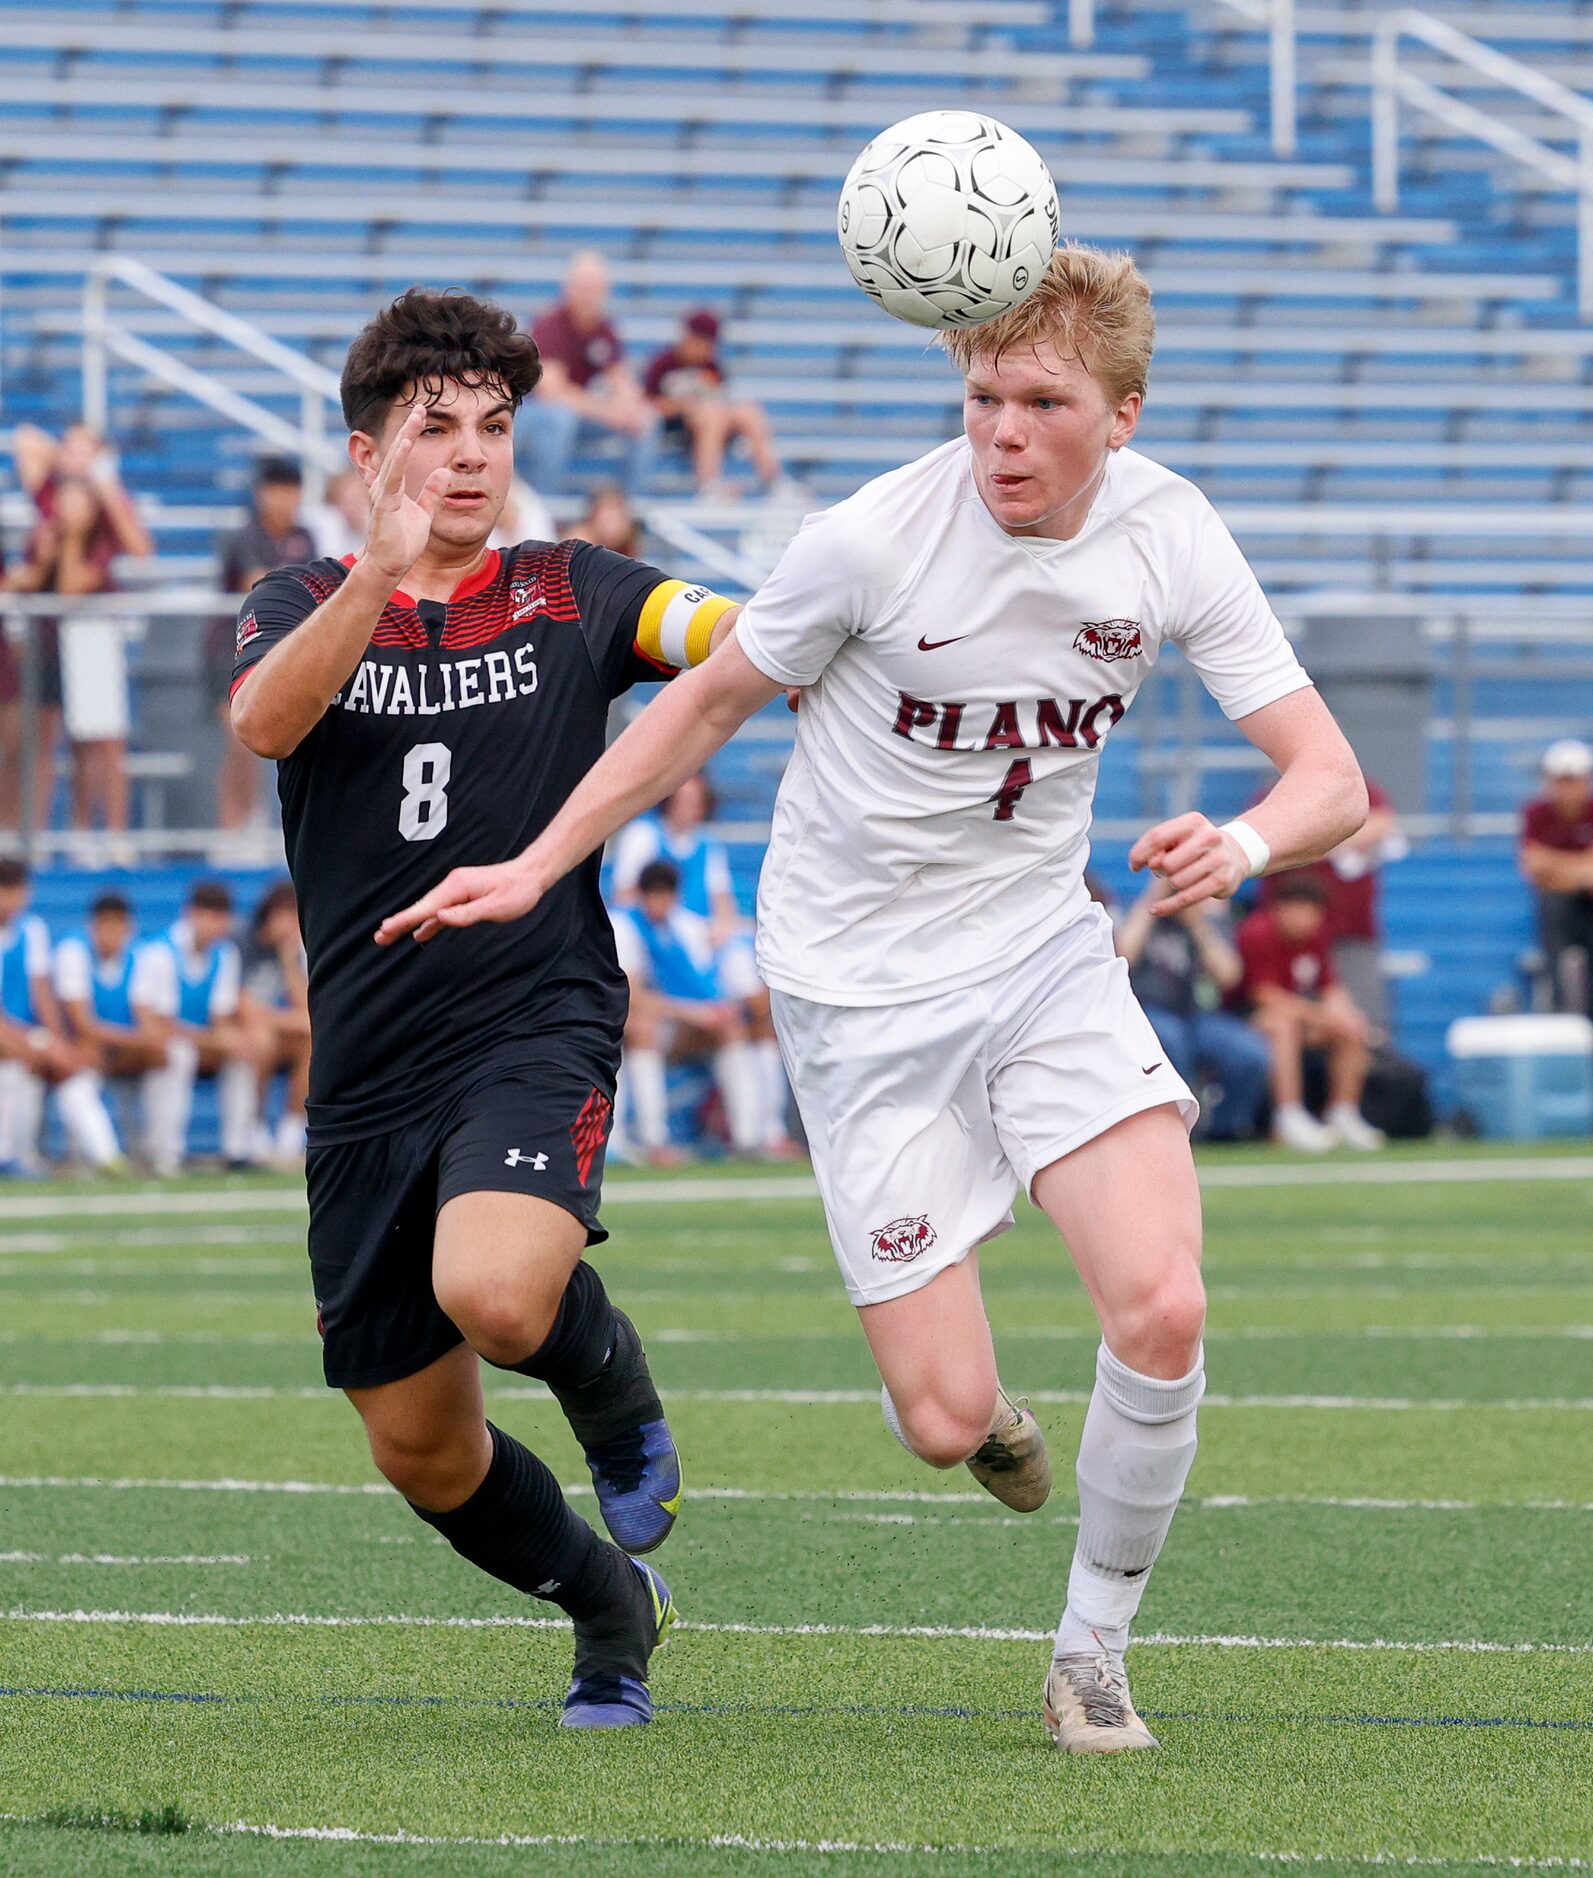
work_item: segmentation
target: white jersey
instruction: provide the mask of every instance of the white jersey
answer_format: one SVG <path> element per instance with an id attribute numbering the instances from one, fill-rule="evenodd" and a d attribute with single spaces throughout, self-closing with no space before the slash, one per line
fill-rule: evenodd
<path id="1" fill-rule="evenodd" d="M 1007 534 L 978 495 L 968 443 L 959 438 L 809 518 L 735 627 L 746 657 L 775 682 L 805 687 L 792 757 L 780 786 L 759 892 L 759 964 L 766 983 L 797 996 L 838 1005 L 895 1004 L 978 983 L 1031 953 L 1079 915 L 1099 753 L 1167 642 L 1176 643 L 1229 718 L 1238 719 L 1310 683 L 1247 563 L 1208 500 L 1188 481 L 1128 449 L 1113 453 L 1083 531 L 1067 542 Z"/>

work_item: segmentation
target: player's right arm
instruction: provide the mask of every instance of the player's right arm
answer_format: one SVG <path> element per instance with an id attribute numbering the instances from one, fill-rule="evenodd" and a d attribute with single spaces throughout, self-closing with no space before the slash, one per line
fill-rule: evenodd
<path id="1" fill-rule="evenodd" d="M 790 687 L 813 685 L 865 616 L 870 588 L 856 531 L 831 512 L 809 519 L 770 576 L 705 662 L 677 678 L 644 709 L 594 766 L 539 837 L 515 859 L 494 866 L 456 869 L 428 894 L 382 922 L 376 942 L 389 945 L 408 932 L 424 942 L 443 928 L 515 919 L 530 911 L 550 887 L 631 818 L 660 801 L 705 764 L 747 718 Z"/>
<path id="2" fill-rule="evenodd" d="M 785 688 L 753 665 L 733 633 L 704 664 L 677 678 L 639 714 L 588 773 L 538 839 L 511 861 L 492 866 L 457 868 L 427 895 L 381 923 L 376 942 L 388 945 L 410 931 L 424 941 L 443 928 L 517 919 L 532 909 L 548 889 L 628 821 L 669 794 L 704 765 L 741 724 Z"/>
<path id="3" fill-rule="evenodd" d="M 450 474 L 446 466 L 434 471 L 414 497 L 405 489 L 404 472 L 426 415 L 424 405 L 414 405 L 370 481 L 371 515 L 365 546 L 339 588 L 295 629 L 279 640 L 238 684 L 232 697 L 231 722 L 240 741 L 259 756 L 280 759 L 290 755 L 314 727 L 355 670 L 387 603 L 425 547 Z"/>

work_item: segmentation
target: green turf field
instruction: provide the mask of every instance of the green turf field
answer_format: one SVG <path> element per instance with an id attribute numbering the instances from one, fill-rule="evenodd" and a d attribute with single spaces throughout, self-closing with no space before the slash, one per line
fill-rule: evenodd
<path id="1" fill-rule="evenodd" d="M 1038 1719 L 1039 1692 L 1072 1544 L 1071 1460 L 1095 1343 L 1081 1288 L 1037 1215 L 985 1254 L 985 1281 L 1008 1387 L 1033 1396 L 1058 1460 L 1058 1493 L 1038 1515 L 1013 1517 L 956 1474 L 918 1468 L 884 1432 L 867 1355 L 804 1184 L 785 1173 L 613 1182 L 600 1269 L 645 1332 L 688 1466 L 688 1506 L 659 1563 L 687 1620 L 655 1665 L 656 1725 L 611 1736 L 569 1736 L 554 1725 L 568 1667 L 568 1632 L 462 1563 L 373 1479 L 353 1412 L 321 1388 L 297 1197 L 286 1186 L 6 1190 L 0 1215 L 0 1874 L 42 1874 L 710 1874 L 785 1871 L 1199 1878 L 1300 1864 L 1327 1875 L 1391 1863 L 1450 1872 L 1593 1868 L 1593 1157 L 1447 1149 L 1309 1167 L 1257 1154 L 1207 1158 L 1210 1391 L 1192 1489 L 1147 1595 L 1130 1671 L 1162 1753 L 1079 1762 L 1057 1756 Z M 508 1377 L 489 1407 L 573 1483 L 585 1476 L 557 1412 L 536 1386 Z"/>

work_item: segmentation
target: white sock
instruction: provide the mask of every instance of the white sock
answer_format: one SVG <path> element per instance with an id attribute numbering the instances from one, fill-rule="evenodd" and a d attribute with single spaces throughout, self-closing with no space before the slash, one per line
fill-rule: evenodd
<path id="1" fill-rule="evenodd" d="M 279 1158 L 291 1161 L 304 1157 L 306 1142 L 306 1119 L 303 1111 L 284 1110 L 277 1123 L 272 1144 L 275 1153 Z"/>
<path id="2" fill-rule="evenodd" d="M 668 1114 L 665 1060 L 661 1051 L 630 1048 L 624 1052 L 620 1079 L 624 1089 L 633 1135 L 644 1150 L 663 1148 L 668 1142 Z"/>
<path id="3" fill-rule="evenodd" d="M 786 1116 L 788 1097 L 788 1087 L 778 1044 L 773 1038 L 755 1040 L 751 1045 L 759 1088 L 762 1122 L 761 1139 L 764 1146 L 775 1146 L 787 1138 Z"/>
<path id="4" fill-rule="evenodd" d="M 1187 1376 L 1172 1381 L 1141 1375 L 1120 1362 L 1103 1342 L 1098 1352 L 1096 1384 L 1088 1407 L 1077 1464 L 1080 1523 L 1068 1584 L 1067 1605 L 1055 1636 L 1058 1655 L 1090 1649 L 1092 1636 L 1120 1651 L 1182 1494 L 1196 1450 L 1196 1409 L 1204 1390 L 1203 1353 Z"/>
<path id="5" fill-rule="evenodd" d="M 113 1122 L 104 1102 L 100 1077 L 84 1069 L 57 1085 L 55 1094 L 62 1122 L 75 1151 L 94 1167 L 104 1167 L 119 1159 L 120 1149 Z"/>
<path id="6" fill-rule="evenodd" d="M 0 1163 L 11 1164 L 17 1161 L 20 1117 L 21 1081 L 27 1072 L 19 1061 L 8 1059 L 0 1062 Z"/>
<path id="7" fill-rule="evenodd" d="M 761 1091 L 751 1045 L 745 1042 L 725 1044 L 713 1057 L 714 1074 L 723 1098 L 732 1147 L 739 1153 L 754 1154 L 763 1144 Z"/>
<path id="8" fill-rule="evenodd" d="M 198 1057 L 197 1047 L 190 1038 L 177 1037 L 168 1044 L 168 1061 L 163 1067 L 145 1072 L 142 1080 L 146 1150 L 156 1172 L 174 1172 L 181 1167 L 186 1155 L 187 1136 Z"/>
<path id="9" fill-rule="evenodd" d="M 882 1383 L 880 1393 L 882 1414 L 888 1428 L 904 1449 L 918 1458 L 905 1437 L 895 1405 L 887 1386 Z"/>
<path id="10" fill-rule="evenodd" d="M 218 1085 L 223 1159 L 248 1162 L 257 1158 L 259 1147 L 258 1081 L 254 1067 L 245 1061 L 227 1061 L 218 1075 Z"/>
<path id="11" fill-rule="evenodd" d="M 18 1075 L 14 1084 L 12 1097 L 13 1121 L 12 1159 L 26 1172 L 35 1173 L 41 1168 L 40 1142 L 45 1096 L 44 1084 L 41 1078 L 23 1065 L 17 1064 Z"/>

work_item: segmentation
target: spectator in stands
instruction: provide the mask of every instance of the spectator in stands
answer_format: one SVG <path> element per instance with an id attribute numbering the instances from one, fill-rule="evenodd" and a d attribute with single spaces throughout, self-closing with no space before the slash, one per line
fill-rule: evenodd
<path id="1" fill-rule="evenodd" d="M 65 709 L 72 750 L 72 825 L 80 830 L 93 827 L 97 813 L 106 830 L 125 830 L 128 820 L 126 749 L 128 702 L 122 626 L 112 618 L 74 621 L 68 613 L 67 621 L 33 616 L 36 701 L 33 825 L 47 827 L 54 790 L 55 749 Z M 79 475 L 57 474 L 51 478 L 49 509 L 30 534 L 23 562 L 3 578 L 8 591 L 75 598 L 115 591 L 112 563 L 120 550 L 97 485 Z M 21 677 L 15 674 L 5 688 L 14 694 L 5 707 L 12 717 L 6 733 L 9 796 L 20 797 Z M 63 631 L 68 637 L 69 662 L 63 653 Z"/>
<path id="2" fill-rule="evenodd" d="M 613 436 L 622 440 L 621 483 L 632 496 L 646 486 L 657 453 L 659 418 L 624 359 L 623 344 L 608 312 L 610 282 L 605 262 L 595 251 L 584 251 L 572 257 L 560 302 L 534 320 L 532 332 L 542 358 L 543 376 L 528 410 L 522 413 L 516 433 L 533 487 L 555 496 L 566 489 L 570 466 L 583 435 Z"/>
<path id="3" fill-rule="evenodd" d="M 272 1157 L 281 1164 L 297 1164 L 304 1157 L 310 1050 L 310 1026 L 307 993 L 307 966 L 292 883 L 284 880 L 268 890 L 255 909 L 244 953 L 240 1019 L 253 1038 L 253 1054 L 261 1070 L 256 1109 L 263 1114 L 270 1080 L 279 1071 L 288 1076 L 284 1104 L 272 1138 Z"/>
<path id="4" fill-rule="evenodd" d="M 758 1090 L 743 1004 L 721 993 L 706 923 L 680 906 L 680 872 L 671 862 L 656 859 L 641 870 L 635 904 L 618 912 L 614 924 L 619 961 L 630 982 L 631 1000 L 617 1109 L 640 1150 L 655 1164 L 672 1164 L 683 1157 L 669 1146 L 666 1059 L 708 1060 L 721 1095 L 732 1146 L 738 1153 L 755 1154 L 761 1146 Z"/>
<path id="5" fill-rule="evenodd" d="M 643 528 L 626 495 L 616 484 L 600 484 L 592 490 L 585 513 L 574 521 L 565 532 L 566 538 L 578 539 L 636 558 L 641 558 Z"/>
<path id="6" fill-rule="evenodd" d="M 1268 1086 L 1270 1051 L 1267 1041 L 1241 1017 L 1219 1008 L 1222 998 L 1236 990 L 1244 978 L 1244 966 L 1212 902 L 1197 903 L 1171 918 L 1156 918 L 1153 907 L 1172 891 L 1168 883 L 1154 874 L 1142 895 L 1116 929 L 1116 948 L 1129 966 L 1132 988 L 1173 1064 L 1192 1089 L 1208 1078 L 1218 1084 L 1218 1098 L 1205 1131 L 1211 1139 L 1246 1140 L 1255 1134 Z"/>
<path id="7" fill-rule="evenodd" d="M 1336 978 L 1329 947 L 1326 888 L 1308 872 L 1297 872 L 1282 878 L 1270 904 L 1255 911 L 1241 925 L 1236 939 L 1244 973 L 1233 1000 L 1248 1007 L 1253 1025 L 1269 1045 L 1274 1137 L 1284 1146 L 1322 1152 L 1339 1144 L 1368 1150 L 1383 1145 L 1383 1135 L 1363 1119 L 1359 1107 L 1369 1065 L 1368 1024 Z M 1324 1120 L 1318 1121 L 1304 1105 L 1305 1053 L 1321 1048 L 1327 1056 L 1328 1102 Z"/>
<path id="8" fill-rule="evenodd" d="M 191 890 L 183 914 L 160 940 L 159 1009 L 169 1023 L 168 1068 L 149 1077 L 145 1092 L 152 1159 L 159 1174 L 175 1173 L 184 1161 L 195 1076 L 214 1075 L 218 1080 L 223 1158 L 230 1167 L 247 1168 L 260 1164 L 258 1077 L 261 1066 L 255 1054 L 255 1037 L 241 1019 L 241 959 L 232 931 L 234 920 L 232 891 L 221 882 L 201 882 Z"/>
<path id="9" fill-rule="evenodd" d="M 636 906 L 643 872 L 652 861 L 665 860 L 678 871 L 680 906 L 706 927 L 720 992 L 743 1002 L 747 1016 L 750 1046 L 757 1074 L 760 1109 L 760 1151 L 771 1158 L 787 1158 L 796 1152 L 787 1130 L 789 1091 L 770 1014 L 768 993 L 756 970 L 752 928 L 743 915 L 734 892 L 727 848 L 706 829 L 716 811 L 716 800 L 707 778 L 700 774 L 685 780 L 657 811 L 641 817 L 622 832 L 613 849 L 612 892 L 619 907 Z"/>
<path id="10" fill-rule="evenodd" d="M 341 559 L 357 554 L 365 543 L 370 509 L 369 494 L 359 476 L 350 469 L 329 478 L 323 502 L 301 508 L 300 520 L 314 543 L 315 554 L 321 558 Z"/>
<path id="11" fill-rule="evenodd" d="M 40 1171 L 39 1140 L 46 1085 L 54 1088 L 60 1117 L 75 1152 L 95 1168 L 109 1170 L 119 1166 L 120 1154 L 113 1126 L 85 1053 L 69 1038 L 54 988 L 50 939 L 43 919 L 28 910 L 30 882 L 27 866 L 15 859 L 0 860 L 0 1164 L 6 1172 L 33 1175 Z"/>
<path id="12" fill-rule="evenodd" d="M 1539 931 L 1553 988 L 1556 1008 L 1580 1010 L 1593 1017 L 1593 748 L 1581 740 L 1568 738 L 1550 745 L 1542 759 L 1543 791 L 1523 809 L 1519 857 L 1520 869 L 1535 890 Z"/>
<path id="13" fill-rule="evenodd" d="M 91 904 L 86 938 L 68 937 L 58 942 L 54 958 L 55 989 L 72 1039 L 99 1079 L 147 1078 L 168 1068 L 167 1025 L 158 1013 L 161 1000 L 160 960 L 153 948 L 135 944 L 133 907 L 124 895 L 106 891 Z"/>
<path id="14" fill-rule="evenodd" d="M 227 593 L 244 595 L 265 574 L 281 567 L 307 563 L 317 557 L 316 543 L 300 518 L 302 479 L 298 464 L 287 458 L 267 458 L 257 466 L 252 491 L 250 520 L 221 542 L 221 585 Z M 258 811 L 262 763 L 239 743 L 231 727 L 230 690 L 235 657 L 236 618 L 231 615 L 212 621 L 206 644 L 207 690 L 222 726 L 223 752 L 217 787 L 217 826 L 228 831 L 248 826 Z"/>
<path id="15" fill-rule="evenodd" d="M 560 536 L 552 511 L 539 493 L 522 477 L 514 476 L 497 525 L 488 539 L 488 548 L 506 549 L 525 541 L 556 541 Z"/>
<path id="16" fill-rule="evenodd" d="M 1360 832 L 1305 870 L 1321 881 L 1327 894 L 1327 930 L 1335 973 L 1353 1001 L 1367 1018 L 1374 1036 L 1386 1036 L 1390 1026 L 1388 987 L 1382 964 L 1381 871 L 1385 863 L 1403 858 L 1409 850 L 1395 808 L 1384 790 L 1368 777 L 1369 817 Z M 1269 904 L 1288 872 L 1266 877 L 1261 884 L 1261 904 Z"/>
<path id="17" fill-rule="evenodd" d="M 100 499 L 101 521 L 93 551 L 108 567 L 117 554 L 142 559 L 154 554 L 154 541 L 120 479 L 114 452 L 91 426 L 79 422 L 68 427 L 59 441 L 34 425 L 20 424 L 13 430 L 13 460 L 21 486 L 32 498 L 42 520 L 53 520 L 59 481 L 65 477 L 88 481 Z"/>
<path id="18" fill-rule="evenodd" d="M 727 377 L 719 353 L 720 321 L 712 310 L 699 309 L 686 316 L 676 342 L 655 355 L 644 374 L 644 390 L 664 420 L 665 433 L 683 437 L 690 450 L 697 494 L 707 500 L 731 500 L 737 492 L 724 482 L 724 459 L 732 442 L 740 437 L 752 459 L 761 485 L 769 490 L 782 480 L 783 473 L 765 410 L 758 401 L 728 396 Z"/>

